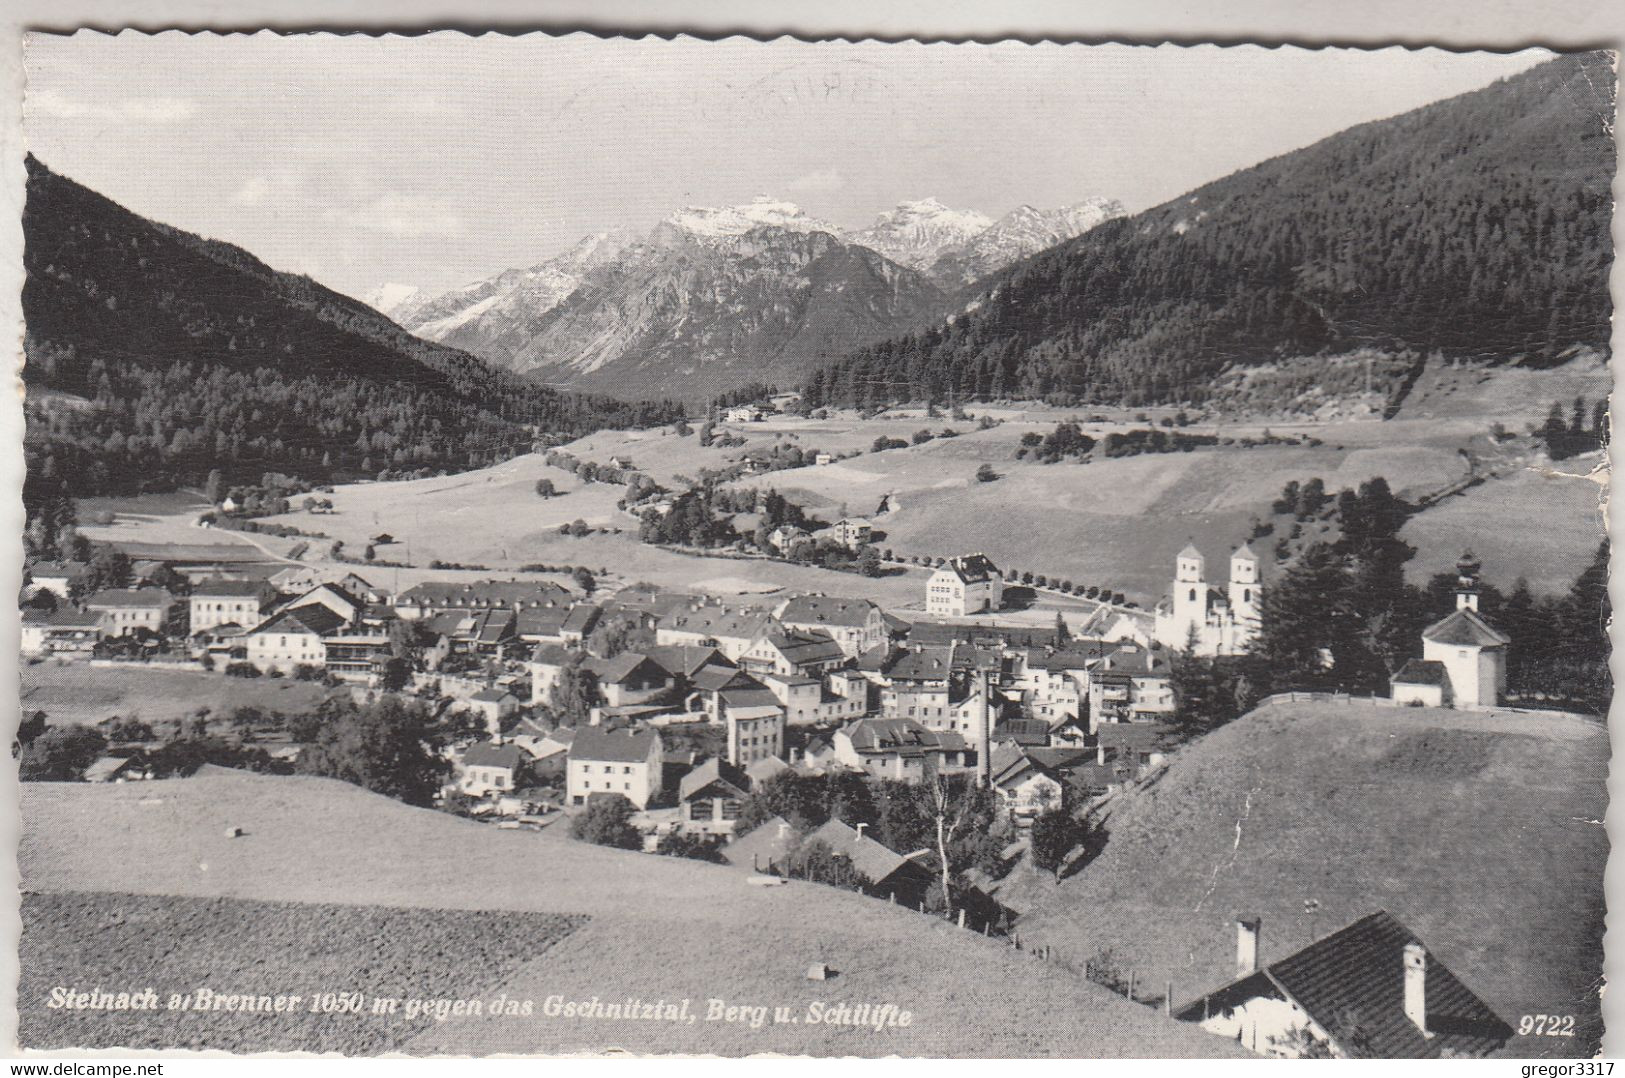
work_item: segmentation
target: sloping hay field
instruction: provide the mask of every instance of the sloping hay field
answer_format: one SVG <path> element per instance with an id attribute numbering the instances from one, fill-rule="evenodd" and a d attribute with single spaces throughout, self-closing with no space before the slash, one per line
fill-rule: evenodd
<path id="1" fill-rule="evenodd" d="M 264 710 L 295 714 L 313 710 L 331 691 L 318 683 L 279 679 L 242 679 L 220 674 L 146 668 L 134 664 L 118 668 L 44 662 L 21 665 L 21 703 L 26 711 L 44 710 L 52 725 L 94 724 L 110 717 L 137 718 L 153 724 L 177 721 L 205 707 L 221 717 L 236 707 L 253 705 Z"/>
<path id="2" fill-rule="evenodd" d="M 1386 909 L 1417 933 L 1435 955 L 1515 1028 L 1521 1014 L 1573 1014 L 1579 1019 L 1576 1038 L 1516 1038 L 1505 1051 L 1517 1056 L 1588 1055 L 1598 1047 L 1604 896 L 1607 735 L 1601 724 L 1555 715 L 1472 714 L 1437 710 L 1306 703 L 1270 705 L 1180 750 L 1158 780 L 1121 798 L 1111 812 L 1108 846 L 1097 860 L 1059 886 L 1029 886 L 1003 898 L 1024 907 L 1022 933 L 1080 963 L 1107 947 L 1150 985 L 1172 980 L 1176 1002 L 1194 998 L 1233 976 L 1236 916 L 1262 917 L 1261 961 L 1270 963 L 1372 911 Z"/>
<path id="3" fill-rule="evenodd" d="M 752 888 L 734 868 L 581 845 L 557 834 L 505 831 L 428 810 L 412 809 L 332 780 L 256 776 L 210 768 L 191 779 L 118 786 L 30 784 L 24 789 L 20 867 L 25 889 L 45 893 L 94 891 L 409 908 L 434 917 L 441 910 L 473 910 L 501 926 L 539 914 L 591 914 L 591 921 L 541 954 L 519 933 L 499 948 L 525 960 L 510 971 L 491 971 L 476 995 L 544 1000 L 558 993 L 575 1000 L 691 999 L 697 1023 L 615 1022 L 551 1017 L 450 1019 L 418 1034 L 405 1048 L 411 1052 L 557 1052 L 618 1047 L 644 1052 L 1019 1056 L 1206 1056 L 1235 1053 L 1234 1046 L 1091 986 L 1062 969 L 939 920 L 847 892 L 806 884 Z M 703 1020 L 711 998 L 742 1004 L 789 1006 L 798 1018 L 813 1000 L 892 1003 L 913 1013 L 910 1027 L 871 1033 L 803 1022 L 759 1027 Z M 413 985 L 358 966 L 348 986 L 368 994 L 409 995 Z M 44 917 L 39 953 L 59 954 L 77 927 Z M 218 968 L 200 964 L 228 976 L 257 952 L 222 942 Z M 132 962 L 156 962 L 150 951 L 170 944 L 166 932 L 131 939 Z M 839 973 L 832 981 L 810 982 L 804 974 L 813 962 L 826 962 Z M 241 839 L 223 837 L 228 824 L 247 831 Z M 54 958 L 50 976 L 73 975 Z"/>

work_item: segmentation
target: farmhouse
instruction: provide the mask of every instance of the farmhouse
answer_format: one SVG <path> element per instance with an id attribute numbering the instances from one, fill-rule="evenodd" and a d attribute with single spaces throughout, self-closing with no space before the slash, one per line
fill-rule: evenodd
<path id="1" fill-rule="evenodd" d="M 326 656 L 324 638 L 336 633 L 345 624 L 332 611 L 323 606 L 308 606 L 279 612 L 244 635 L 247 660 L 264 674 L 274 670 L 286 674 L 299 665 L 324 666 Z"/>
<path id="2" fill-rule="evenodd" d="M 933 775 L 965 772 L 975 767 L 974 755 L 962 735 L 952 731 L 934 732 L 917 722 L 906 719 L 867 718 L 858 720 L 834 733 L 832 740 L 835 761 L 875 777 L 918 783 Z"/>
<path id="3" fill-rule="evenodd" d="M 137 588 L 133 589 L 103 589 L 85 600 L 84 607 L 87 612 L 99 616 L 105 633 L 111 636 L 125 635 L 141 628 L 156 633 L 162 633 L 174 602 L 168 591 L 157 588 Z"/>
<path id="4" fill-rule="evenodd" d="M 832 598 L 823 596 L 803 596 L 789 600 L 776 611 L 777 619 L 786 629 L 803 634 L 826 633 L 836 642 L 847 657 L 854 658 L 889 641 L 888 628 L 881 609 L 869 600 Z"/>
<path id="5" fill-rule="evenodd" d="M 232 624 L 242 627 L 254 626 L 260 622 L 270 596 L 270 587 L 259 581 L 215 578 L 194 582 L 189 598 L 189 631 L 194 634 L 210 630 L 221 625 Z"/>
<path id="6" fill-rule="evenodd" d="M 583 805 L 592 793 L 614 793 L 624 796 L 640 809 L 647 808 L 650 802 L 658 798 L 663 786 L 663 747 L 657 731 L 647 728 L 640 730 L 608 730 L 600 726 L 579 727 L 570 745 L 566 770 L 568 799 L 572 805 Z"/>
<path id="7" fill-rule="evenodd" d="M 1246 543 L 1231 554 L 1229 583 L 1226 593 L 1208 585 L 1205 579 L 1205 558 L 1192 542 L 1176 556 L 1176 573 L 1171 595 L 1158 604 L 1155 616 L 1155 639 L 1164 646 L 1178 651 L 1192 645 L 1195 653 L 1204 656 L 1233 655 L 1245 653 L 1259 630 L 1262 595 L 1259 558 Z"/>
<path id="8" fill-rule="evenodd" d="M 1386 911 L 1378 911 L 1282 959 L 1259 967 L 1260 920 L 1246 917 L 1237 921 L 1237 980 L 1178 1009 L 1176 1017 L 1228 1038 L 1259 1054 L 1291 1058 L 1320 1054 L 1389 1059 L 1487 1056 L 1511 1038 L 1512 1029 L 1430 952 L 1418 937 Z"/>
<path id="9" fill-rule="evenodd" d="M 839 644 L 825 632 L 791 633 L 775 627 L 760 635 L 738 658 L 740 668 L 754 674 L 777 674 L 785 676 L 818 677 L 842 664 L 847 659 Z"/>
<path id="10" fill-rule="evenodd" d="M 701 764 L 680 779 L 679 794 L 684 829 L 708 833 L 731 834 L 752 783 L 744 772 L 728 762 L 712 757 Z"/>
<path id="11" fill-rule="evenodd" d="M 675 678 L 647 656 L 636 652 L 623 652 L 611 659 L 588 658 L 584 664 L 596 677 L 606 705 L 616 707 L 650 703 L 662 699 L 675 689 Z"/>
<path id="12" fill-rule="evenodd" d="M 933 616 L 961 617 L 977 613 L 999 609 L 1003 601 L 1003 580 L 997 568 L 984 554 L 975 553 L 949 559 L 929 577 L 926 586 L 926 611 Z"/>
<path id="13" fill-rule="evenodd" d="M 23 655 L 89 656 L 102 634 L 102 619 L 96 615 L 67 608 L 61 608 L 51 612 L 27 610 L 22 614 L 20 648 Z"/>
<path id="14" fill-rule="evenodd" d="M 795 543 L 810 538 L 810 534 L 806 529 L 791 525 L 781 525 L 769 532 L 768 541 L 770 546 L 781 554 L 788 554 Z"/>
<path id="15" fill-rule="evenodd" d="M 459 765 L 462 776 L 458 788 L 464 793 L 478 797 L 493 793 L 511 792 L 521 784 L 521 777 L 527 762 L 526 754 L 515 744 L 489 741 L 473 745 L 466 749 L 460 758 Z"/>
<path id="16" fill-rule="evenodd" d="M 347 624 L 361 620 L 367 608 L 367 601 L 362 596 L 351 591 L 341 583 L 329 582 L 319 584 L 279 607 L 283 611 L 305 607 L 320 606 L 330 611 Z"/>

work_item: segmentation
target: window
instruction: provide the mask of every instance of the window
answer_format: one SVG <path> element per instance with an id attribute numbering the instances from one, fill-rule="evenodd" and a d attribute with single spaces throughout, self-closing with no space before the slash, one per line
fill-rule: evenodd
<path id="1" fill-rule="evenodd" d="M 611 774 L 613 770 L 612 766 L 608 765 L 603 765 L 603 774 Z"/>

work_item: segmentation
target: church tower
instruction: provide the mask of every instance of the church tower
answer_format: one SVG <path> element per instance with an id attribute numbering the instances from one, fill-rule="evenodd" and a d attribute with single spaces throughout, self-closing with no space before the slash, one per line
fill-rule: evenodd
<path id="1" fill-rule="evenodd" d="M 1259 560 L 1248 544 L 1244 544 L 1231 555 L 1228 594 L 1230 610 L 1237 621 L 1255 623 L 1260 619 L 1261 589 L 1259 574 Z"/>
<path id="2" fill-rule="evenodd" d="M 1463 609 L 1478 610 L 1479 590 L 1479 581 L 1481 569 L 1481 562 L 1469 548 L 1461 556 L 1457 563 L 1458 576 L 1456 591 L 1456 606 L 1458 610 Z"/>
<path id="3" fill-rule="evenodd" d="M 1193 624 L 1200 635 L 1206 623 L 1208 611 L 1208 591 L 1205 579 L 1205 560 L 1194 544 L 1190 544 L 1177 555 L 1172 607 L 1173 623 L 1181 641 L 1178 646 L 1182 646 Z"/>

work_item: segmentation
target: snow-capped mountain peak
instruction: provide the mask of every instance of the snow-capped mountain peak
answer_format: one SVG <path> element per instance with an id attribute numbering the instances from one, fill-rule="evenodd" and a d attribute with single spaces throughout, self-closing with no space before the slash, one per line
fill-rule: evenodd
<path id="1" fill-rule="evenodd" d="M 362 297 L 362 302 L 383 314 L 391 316 L 409 304 L 420 295 L 420 289 L 414 286 L 396 283 L 386 283 L 370 291 Z"/>
<path id="2" fill-rule="evenodd" d="M 775 227 L 802 232 L 821 231 L 839 235 L 841 230 L 831 224 L 812 217 L 795 203 L 766 196 L 758 196 L 749 203 L 726 207 L 686 207 L 667 217 L 663 222 L 700 239 L 738 236 L 760 227 Z"/>
<path id="3" fill-rule="evenodd" d="M 954 210 L 932 196 L 922 199 L 899 202 L 893 209 L 879 215 L 871 227 L 849 235 L 851 241 L 870 248 L 895 261 L 913 268 L 923 268 L 931 264 L 945 250 L 970 240 L 993 224 L 992 220 L 975 210 Z"/>

